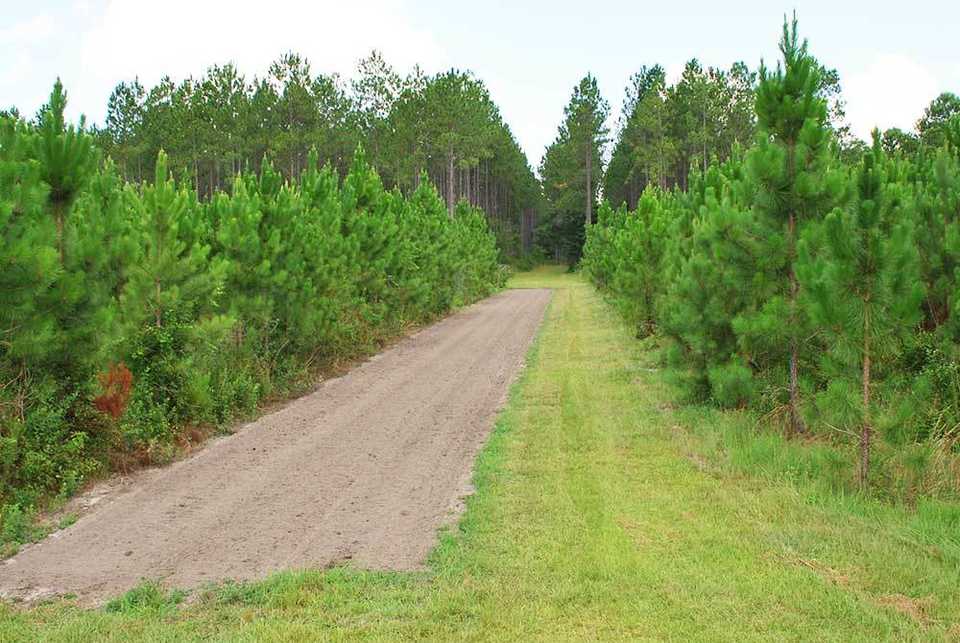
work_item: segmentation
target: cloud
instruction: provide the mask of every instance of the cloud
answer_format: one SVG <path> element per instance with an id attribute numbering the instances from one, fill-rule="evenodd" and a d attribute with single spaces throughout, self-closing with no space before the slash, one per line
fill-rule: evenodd
<path id="1" fill-rule="evenodd" d="M 93 6 L 89 0 L 77 0 L 74 4 L 74 10 L 80 15 L 85 16 L 90 15 L 93 10 Z"/>
<path id="2" fill-rule="evenodd" d="M 877 126 L 882 130 L 892 127 L 911 130 L 925 108 L 939 93 L 942 85 L 931 71 L 907 55 L 886 53 L 875 55 L 863 70 L 840 78 L 844 97 L 847 103 L 846 113 L 854 133 L 862 139 L 869 140 L 872 129 Z"/>
<path id="3" fill-rule="evenodd" d="M 47 42 L 57 30 L 56 21 L 48 14 L 40 14 L 16 23 L 9 27 L 0 29 L 0 40 L 6 47 L 15 46 L 34 46 L 39 41 Z"/>
<path id="4" fill-rule="evenodd" d="M 314 73 L 336 72 L 349 77 L 359 60 L 375 48 L 403 72 L 417 62 L 443 60 L 443 53 L 436 41 L 406 18 L 403 5 L 397 0 L 333 3 L 322 2 L 306 3 L 293 0 L 273 0 L 269 3 L 222 0 L 170 0 L 163 2 L 128 0 L 109 1 L 82 37 L 79 49 L 81 76 L 75 82 L 76 108 L 89 114 L 95 121 L 102 118 L 109 93 L 118 82 L 139 77 L 147 88 L 168 74 L 175 80 L 201 75 L 210 65 L 234 62 L 247 77 L 265 73 L 270 63 L 287 51 L 295 51 L 309 58 Z"/>
<path id="5" fill-rule="evenodd" d="M 57 15 L 49 13 L 40 13 L 13 23 L 0 29 L 0 99 L 0 108 L 16 106 L 26 113 L 30 113 L 38 107 L 50 90 L 55 75 L 48 78 L 38 79 L 37 66 L 45 65 L 60 45 L 58 38 L 63 32 L 64 25 Z"/>
<path id="6" fill-rule="evenodd" d="M 671 62 L 665 65 L 664 73 L 667 86 L 674 85 L 680 81 L 683 75 L 683 73 L 686 67 L 686 62 L 678 62 Z"/>

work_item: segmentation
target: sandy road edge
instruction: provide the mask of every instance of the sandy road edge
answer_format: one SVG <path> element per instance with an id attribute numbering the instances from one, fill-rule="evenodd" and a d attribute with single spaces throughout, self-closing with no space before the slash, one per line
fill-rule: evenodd
<path id="1" fill-rule="evenodd" d="M 457 499 L 450 507 L 448 516 L 439 526 L 437 530 L 438 536 L 455 531 L 461 523 L 469 506 L 469 500 L 474 494 L 476 490 L 477 461 L 488 448 L 495 435 L 501 431 L 501 421 L 522 385 L 532 359 L 538 350 L 545 325 L 553 306 L 556 289 L 539 287 L 523 287 L 519 288 L 506 288 L 499 292 L 511 290 L 548 290 L 550 294 L 548 301 L 537 321 L 536 330 L 525 353 L 517 369 L 507 384 L 505 392 L 497 407 L 488 433 L 471 456 L 471 466 L 461 480 Z M 439 540 L 430 551 L 425 564 L 429 568 L 433 555 L 440 544 Z"/>

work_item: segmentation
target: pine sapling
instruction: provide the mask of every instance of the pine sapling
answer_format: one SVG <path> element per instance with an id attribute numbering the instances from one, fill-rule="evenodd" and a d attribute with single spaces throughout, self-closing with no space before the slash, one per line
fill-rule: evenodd
<path id="1" fill-rule="evenodd" d="M 819 227 L 811 227 L 801 240 L 798 273 L 806 294 L 805 300 L 811 318 L 826 336 L 831 349 L 829 359 L 824 361 L 825 367 L 837 369 L 824 397 L 826 403 L 853 409 L 858 417 L 858 444 L 857 477 L 862 490 L 868 488 L 871 446 L 875 425 L 875 391 L 878 385 L 877 376 L 902 348 L 902 342 L 915 328 L 920 316 L 919 258 L 913 238 L 912 214 L 904 186 L 896 180 L 893 164 L 885 158 L 878 133 L 874 134 L 874 146 L 850 177 L 851 201 L 847 207 L 833 210 Z M 854 377 L 859 374 L 859 387 L 845 387 L 842 380 Z M 837 390 L 848 394 L 831 395 Z M 842 409 L 829 409 L 842 414 Z"/>

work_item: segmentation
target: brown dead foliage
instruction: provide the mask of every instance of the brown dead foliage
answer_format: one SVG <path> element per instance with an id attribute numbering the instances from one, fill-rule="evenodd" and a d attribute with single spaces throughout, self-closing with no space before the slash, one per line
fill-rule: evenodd
<path id="1" fill-rule="evenodd" d="M 807 559 L 797 557 L 793 558 L 787 558 L 788 562 L 805 567 L 813 571 L 833 584 L 843 587 L 849 586 L 850 580 L 849 576 L 814 559 Z"/>
<path id="2" fill-rule="evenodd" d="M 131 395 L 133 384 L 133 375 L 123 362 L 110 365 L 106 372 L 101 373 L 98 377 L 103 393 L 94 399 L 94 406 L 101 412 L 110 416 L 117 421 L 125 411 Z"/>
<path id="3" fill-rule="evenodd" d="M 880 596 L 876 601 L 879 605 L 891 608 L 909 617 L 916 622 L 922 625 L 927 625 L 930 621 L 930 617 L 929 612 L 933 605 L 934 599 L 932 596 L 920 599 L 912 598 L 899 593 L 895 594 Z"/>

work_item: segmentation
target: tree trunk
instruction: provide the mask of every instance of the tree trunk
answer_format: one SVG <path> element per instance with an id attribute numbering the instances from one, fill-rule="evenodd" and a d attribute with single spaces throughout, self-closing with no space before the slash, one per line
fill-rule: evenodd
<path id="1" fill-rule="evenodd" d="M 490 202 L 490 183 L 489 164 L 485 162 L 484 169 L 484 208 L 488 213 L 491 211 Z"/>
<path id="2" fill-rule="evenodd" d="M 57 241 L 58 253 L 61 266 L 65 265 L 65 242 L 64 238 L 65 228 L 65 215 L 66 205 L 59 200 L 54 203 L 53 207 L 56 226 Z"/>
<path id="3" fill-rule="evenodd" d="M 455 192 L 454 175 L 455 169 L 454 160 L 454 154 L 452 148 L 448 151 L 447 160 L 447 196 L 449 217 L 453 219 L 455 203 Z"/>
<path id="4" fill-rule="evenodd" d="M 154 285 L 155 289 L 156 304 L 154 310 L 156 327 L 159 328 L 162 326 L 162 310 L 160 306 L 160 300 L 162 295 L 160 279 L 157 278 Z"/>
<path id="5" fill-rule="evenodd" d="M 789 409 L 789 433 L 793 435 L 805 432 L 805 427 L 799 412 L 800 399 L 798 369 L 798 357 L 799 349 L 796 326 L 798 321 L 796 312 L 799 287 L 793 264 L 793 259 L 795 243 L 795 231 L 796 223 L 794 213 L 790 213 L 788 225 L 788 238 L 790 263 L 789 268 L 790 293 L 789 310 L 789 324 L 791 329 L 790 348 L 791 353 L 789 367 L 790 375 L 789 392 L 790 396 Z"/>
<path id="6" fill-rule="evenodd" d="M 861 490 L 866 491 L 868 487 L 869 461 L 872 432 L 870 409 L 871 359 L 870 333 L 871 333 L 870 305 L 868 300 L 865 305 L 864 314 L 864 327 L 862 373 L 863 420 L 861 430 L 859 449 L 859 464 L 858 479 Z"/>
<path id="7" fill-rule="evenodd" d="M 703 139 L 702 143 L 703 147 L 703 155 L 702 164 L 703 172 L 705 173 L 707 169 L 707 135 L 706 112 L 705 107 L 703 113 L 703 133 L 702 131 Z"/>
<path id="8" fill-rule="evenodd" d="M 585 227 L 589 227 L 592 222 L 592 150 L 592 146 L 588 144 L 586 147 L 587 148 L 586 157 L 586 194 Z"/>
<path id="9" fill-rule="evenodd" d="M 796 231 L 797 225 L 796 214 L 792 201 L 789 208 L 787 239 L 788 247 L 789 292 L 790 298 L 789 304 L 790 352 L 790 372 L 789 433 L 793 435 L 805 432 L 805 426 L 799 413 L 800 399 L 798 371 L 798 363 L 799 343 L 797 325 L 797 302 L 799 290 L 799 285 L 795 270 L 796 244 Z M 795 144 L 790 143 L 787 161 L 787 172 L 789 177 L 795 181 Z"/>

